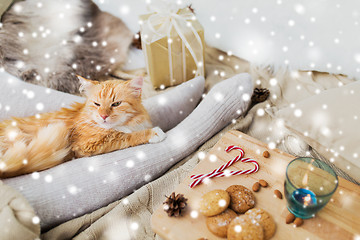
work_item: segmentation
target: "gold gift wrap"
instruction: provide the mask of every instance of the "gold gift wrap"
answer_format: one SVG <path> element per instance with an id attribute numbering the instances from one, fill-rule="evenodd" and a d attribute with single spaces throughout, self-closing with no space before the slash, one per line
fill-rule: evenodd
<path id="1" fill-rule="evenodd" d="M 204 76 L 204 55 L 205 51 L 204 34 L 204 30 L 200 23 L 196 19 L 196 18 L 188 8 L 184 8 L 174 13 L 157 13 L 144 15 L 140 16 L 141 23 L 141 31 L 142 47 L 145 57 L 148 74 L 152 83 L 154 88 L 158 88 L 162 85 L 167 86 L 174 86 L 200 75 Z"/>

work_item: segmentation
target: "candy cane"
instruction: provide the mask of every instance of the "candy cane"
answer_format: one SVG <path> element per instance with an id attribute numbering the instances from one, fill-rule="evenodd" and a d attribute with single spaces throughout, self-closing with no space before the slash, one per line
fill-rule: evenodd
<path id="1" fill-rule="evenodd" d="M 192 175 L 191 178 L 196 180 L 189 185 L 191 189 L 192 188 L 201 183 L 204 179 L 208 178 L 219 177 L 230 176 L 248 174 L 254 173 L 258 171 L 259 169 L 259 165 L 254 159 L 248 158 L 243 158 L 244 154 L 245 154 L 244 150 L 239 147 L 233 145 L 226 148 L 224 151 L 229 152 L 235 149 L 240 151 L 240 155 L 231 160 L 218 168 L 207 174 L 204 174 Z M 242 163 L 243 162 L 250 162 L 254 164 L 256 168 L 252 169 L 237 171 L 230 171 L 227 173 L 223 172 L 223 170 L 230 166 L 239 161 L 240 159 Z"/>
<path id="2" fill-rule="evenodd" d="M 191 178 L 193 179 L 197 179 L 202 177 L 205 178 L 222 171 L 233 164 L 241 159 L 244 155 L 244 151 L 240 147 L 234 146 L 233 145 L 228 147 L 224 150 L 227 152 L 229 152 L 234 149 L 239 150 L 240 150 L 240 155 L 236 157 L 232 160 L 216 169 L 210 173 L 206 174 L 192 175 Z"/>

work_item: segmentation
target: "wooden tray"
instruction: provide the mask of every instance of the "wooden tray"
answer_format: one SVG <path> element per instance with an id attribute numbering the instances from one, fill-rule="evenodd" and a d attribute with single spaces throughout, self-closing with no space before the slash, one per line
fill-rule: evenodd
<path id="1" fill-rule="evenodd" d="M 189 175 L 209 172 L 223 164 L 239 154 L 235 149 L 228 154 L 223 150 L 230 145 L 236 145 L 242 147 L 245 152 L 245 157 L 250 157 L 256 159 L 260 165 L 260 170 L 256 173 L 248 175 L 235 176 L 220 178 L 215 178 L 208 184 L 203 183 L 191 189 L 187 186 L 193 181 L 188 176 L 175 190 L 176 193 L 183 193 L 188 199 L 188 203 L 187 210 L 181 218 L 168 217 L 161 206 L 153 213 L 151 221 L 153 231 L 160 235 L 163 239 L 180 240 L 187 240 L 203 238 L 211 239 L 220 239 L 207 230 L 205 221 L 205 217 L 200 214 L 195 218 L 191 217 L 191 212 L 198 210 L 199 201 L 202 195 L 214 189 L 225 189 L 231 185 L 236 184 L 240 184 L 245 186 L 250 189 L 254 183 L 260 179 L 264 179 L 269 183 L 269 187 L 263 188 L 258 192 L 254 193 L 256 198 L 256 207 L 261 208 L 269 212 L 273 217 L 277 225 L 277 229 L 273 239 L 283 239 L 287 240 L 292 239 L 346 239 L 357 240 L 360 235 L 360 187 L 342 178 L 339 178 L 339 186 L 332 199 L 314 218 L 306 220 L 304 224 L 300 227 L 296 228 L 291 224 L 285 224 L 285 219 L 288 212 L 285 197 L 281 200 L 275 197 L 273 193 L 275 189 L 279 189 L 283 193 L 284 188 L 285 170 L 287 165 L 294 157 L 277 149 L 269 150 L 266 144 L 249 136 L 237 131 L 230 131 L 224 135 L 221 139 L 210 151 L 207 155 L 194 169 Z M 253 168 L 252 163 L 247 163 L 238 162 L 227 169 L 236 170 Z M 263 158 L 262 153 L 267 149 L 271 154 L 270 158 Z M 210 161 L 215 159 L 212 155 L 216 155 L 216 161 Z"/>

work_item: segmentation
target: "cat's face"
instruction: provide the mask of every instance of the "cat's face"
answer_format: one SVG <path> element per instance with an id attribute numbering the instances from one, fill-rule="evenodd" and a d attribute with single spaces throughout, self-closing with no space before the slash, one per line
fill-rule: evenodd
<path id="1" fill-rule="evenodd" d="M 79 76 L 78 77 L 81 83 L 81 90 L 84 90 L 87 97 L 85 110 L 89 118 L 101 127 L 108 129 L 124 126 L 130 119 L 138 114 L 142 114 L 138 111 L 140 110 L 139 105 L 141 105 L 141 89 L 143 82 L 143 78 L 141 77 L 125 82 L 118 80 L 111 80 L 100 82 L 85 79 Z"/>

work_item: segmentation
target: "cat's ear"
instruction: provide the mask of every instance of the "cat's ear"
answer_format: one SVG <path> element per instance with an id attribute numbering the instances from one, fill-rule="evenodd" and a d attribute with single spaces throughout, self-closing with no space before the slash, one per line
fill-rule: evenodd
<path id="1" fill-rule="evenodd" d="M 130 79 L 129 85 L 128 85 L 132 91 L 132 92 L 135 96 L 140 97 L 141 95 L 142 88 L 143 84 L 143 80 L 144 81 L 142 76 L 140 76 L 135 78 L 131 80 Z"/>
<path id="2" fill-rule="evenodd" d="M 80 87 L 79 89 L 80 93 L 84 92 L 86 93 L 89 89 L 95 85 L 96 85 L 96 82 L 82 77 L 78 75 L 76 75 L 78 79 L 80 82 Z"/>

